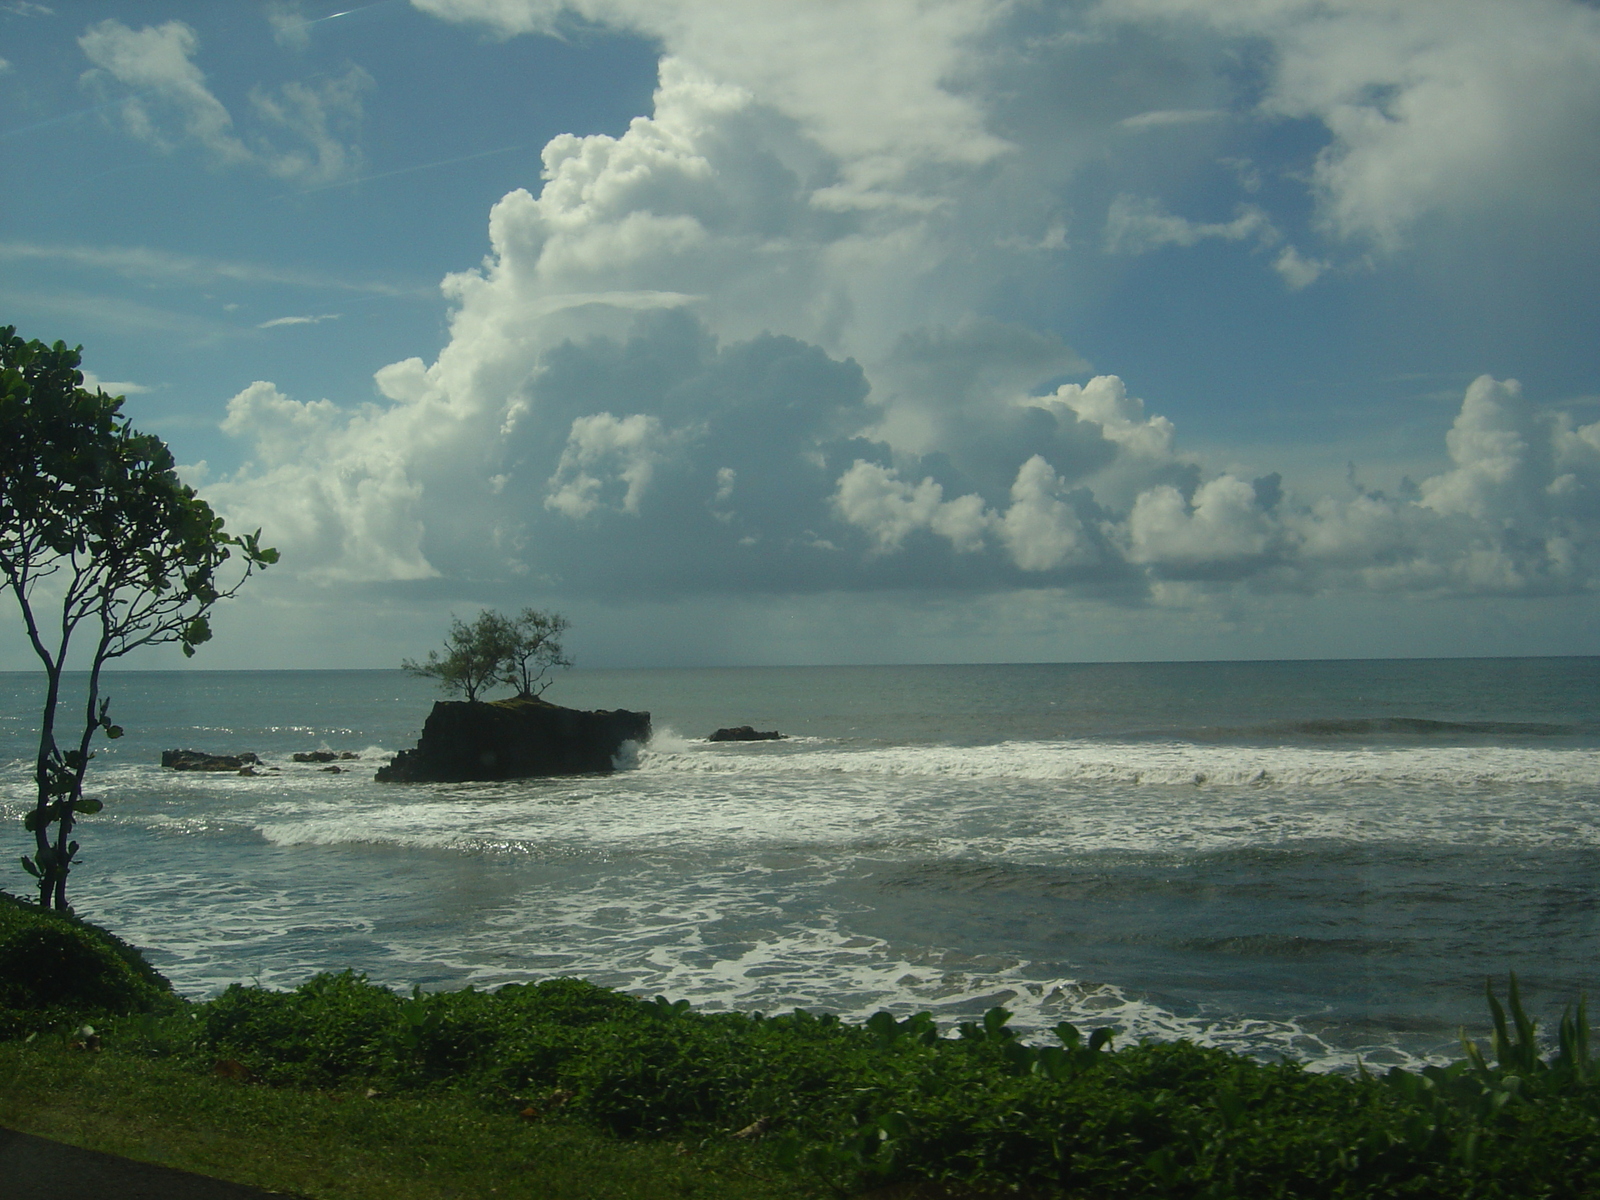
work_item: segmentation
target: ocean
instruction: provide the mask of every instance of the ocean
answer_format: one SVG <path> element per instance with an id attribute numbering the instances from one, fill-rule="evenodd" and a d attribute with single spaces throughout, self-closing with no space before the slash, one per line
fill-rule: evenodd
<path id="1" fill-rule="evenodd" d="M 373 770 L 417 737 L 436 690 L 397 671 L 119 672 L 106 685 L 126 738 L 98 744 L 87 787 L 107 808 L 84 822 L 70 894 L 78 912 L 137 943 L 184 994 L 203 998 L 236 981 L 289 988 L 318 971 L 353 969 L 394 987 L 457 988 L 569 975 L 715 1010 L 932 1013 L 948 1026 L 1003 1003 L 1021 1029 L 1114 1025 L 1123 1039 L 1182 1037 L 1331 1070 L 1455 1056 L 1461 1027 L 1484 1028 L 1483 983 L 1514 970 L 1545 1025 L 1581 993 L 1600 994 L 1600 658 L 569 671 L 546 696 L 570 707 L 649 709 L 656 733 L 608 775 L 461 785 L 378 785 Z M 0 673 L 0 812 L 12 844 L 0 887 L 28 894 L 20 864 L 42 676 Z M 271 770 L 255 777 L 174 772 L 158 766 L 164 748 L 259 754 Z M 744 724 L 783 732 L 782 742 L 709 743 L 713 728 Z M 316 748 L 358 754 L 335 772 L 290 757 Z"/>

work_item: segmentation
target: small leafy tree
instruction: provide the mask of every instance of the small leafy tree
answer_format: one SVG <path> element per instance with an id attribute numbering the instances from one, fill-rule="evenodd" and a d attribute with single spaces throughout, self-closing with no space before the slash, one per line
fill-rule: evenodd
<path id="1" fill-rule="evenodd" d="M 505 665 L 511 652 L 512 636 L 511 624 L 502 615 L 486 610 L 469 624 L 453 616 L 450 630 L 445 639 L 445 655 L 431 650 L 422 662 L 407 659 L 402 662 L 402 669 L 415 676 L 437 679 L 447 692 L 462 692 L 469 703 L 477 701 L 479 692 L 502 681 Z"/>
<path id="2" fill-rule="evenodd" d="M 539 696 L 554 680 L 546 677 L 554 670 L 571 667 L 571 660 L 565 656 L 561 638 L 570 626 L 568 620 L 560 614 L 528 608 L 507 623 L 511 634 L 504 671 L 504 681 L 516 688 L 520 697 Z"/>
<path id="3" fill-rule="evenodd" d="M 552 682 L 546 677 L 552 670 L 572 665 L 564 653 L 560 636 L 570 627 L 566 617 L 530 608 L 512 619 L 492 610 L 484 610 L 470 624 L 453 617 L 443 656 L 432 650 L 424 661 L 404 660 L 401 668 L 413 675 L 437 679 L 447 692 L 461 692 L 469 702 L 476 702 L 479 693 L 498 684 L 513 686 L 521 697 L 539 696 Z"/>
<path id="4" fill-rule="evenodd" d="M 122 736 L 100 691 L 104 665 L 142 647 L 177 642 L 187 657 L 212 636 L 207 616 L 217 601 L 234 595 L 253 572 L 276 561 L 277 552 L 259 544 L 259 531 L 238 538 L 225 532 L 222 520 L 177 477 L 172 453 L 158 437 L 137 432 L 120 412 L 124 398 L 82 388 L 81 349 L 21 340 L 10 325 L 0 329 L 0 590 L 12 593 L 46 677 L 36 764 L 37 803 L 24 817 L 36 848 L 21 864 L 37 880 L 41 907 L 67 909 L 66 881 L 80 844 L 70 838 L 78 817 L 100 811 L 101 801 L 82 795 L 93 735 Z M 57 742 L 57 719 L 69 651 L 80 630 L 91 638 L 82 731 L 64 751 Z M 220 577 L 231 560 L 231 580 Z"/>

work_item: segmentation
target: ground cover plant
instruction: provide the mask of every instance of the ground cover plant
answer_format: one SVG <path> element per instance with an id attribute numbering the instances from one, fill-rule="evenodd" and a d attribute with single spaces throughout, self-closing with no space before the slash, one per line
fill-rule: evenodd
<path id="1" fill-rule="evenodd" d="M 938 1029 L 926 1013 L 899 1020 L 884 1012 L 859 1025 L 801 1011 L 779 1015 L 696 1012 L 685 1001 L 642 1000 L 570 978 L 477 991 L 401 995 L 349 973 L 317 976 L 289 993 L 236 985 L 209 1002 L 110 1018 L 102 1030 L 107 1051 L 252 1097 L 349 1096 L 472 1112 L 510 1129 L 612 1138 L 612 1144 L 712 1154 L 742 1182 L 729 1194 L 856 1194 L 898 1185 L 904 1195 L 1016 1194 L 1078 1197 L 1506 1197 L 1600 1195 L 1600 1089 L 1589 1064 L 1584 1006 L 1564 1016 L 1553 1045 L 1542 1051 L 1513 979 L 1505 1005 L 1489 994 L 1493 1037 L 1452 1066 L 1351 1076 L 1313 1074 L 1292 1063 L 1266 1063 L 1189 1043 L 1117 1044 L 1110 1031 L 1057 1026 L 1049 1045 L 1028 1045 L 1012 1034 L 1003 1008 L 954 1031 Z"/>

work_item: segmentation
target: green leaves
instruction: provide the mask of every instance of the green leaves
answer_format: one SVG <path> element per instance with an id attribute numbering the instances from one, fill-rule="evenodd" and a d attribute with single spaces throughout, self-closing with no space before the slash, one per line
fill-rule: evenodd
<path id="1" fill-rule="evenodd" d="M 863 1027 L 873 1035 L 878 1047 L 886 1048 L 903 1039 L 909 1043 L 925 1046 L 931 1045 L 938 1040 L 938 1031 L 930 1012 L 923 1011 L 897 1022 L 888 1011 L 879 1011 L 867 1019 Z"/>
<path id="2" fill-rule="evenodd" d="M 424 661 L 402 660 L 402 669 L 413 675 L 437 679 L 447 692 L 461 691 L 469 702 L 477 700 L 478 693 L 499 683 L 513 686 L 523 698 L 538 695 L 549 685 L 546 676 L 552 669 L 570 667 L 559 638 L 570 626 L 565 617 L 529 608 L 513 619 L 488 609 L 480 613 L 470 624 L 453 617 L 443 656 L 432 650 Z"/>
<path id="3" fill-rule="evenodd" d="M 207 618 L 202 614 L 194 618 L 185 626 L 181 636 L 182 648 L 186 657 L 193 657 L 195 647 L 210 640 L 213 635 Z"/>
<path id="4" fill-rule="evenodd" d="M 277 549 L 260 546 L 261 529 L 251 533 L 240 536 L 237 541 L 245 556 L 250 562 L 263 566 L 275 564 L 280 559 Z M 221 526 L 219 521 L 217 528 L 220 533 Z"/>
<path id="5" fill-rule="evenodd" d="M 62 822 L 60 841 L 75 815 L 95 811 L 79 798 L 94 732 L 118 739 L 124 730 L 109 719 L 106 702 L 94 703 L 104 664 L 146 646 L 177 642 L 186 658 L 213 636 L 207 614 L 217 602 L 233 595 L 255 571 L 277 562 L 277 552 L 260 544 L 260 530 L 238 538 L 227 533 L 222 520 L 177 476 L 173 454 L 159 437 L 137 431 L 121 413 L 123 399 L 82 388 L 81 349 L 20 339 L 10 325 L 0 329 L 0 589 L 17 601 L 28 629 L 60 628 L 61 642 L 49 649 L 38 635 L 31 639 L 49 679 L 42 716 L 38 806 L 33 833 L 47 839 L 49 823 Z M 93 630 L 87 721 L 77 748 L 58 753 L 53 733 L 62 674 L 72 636 L 80 627 Z M 48 860 L 38 855 L 32 862 L 43 906 L 66 906 L 64 881 L 74 851 L 66 846 Z M 47 595 L 59 608 L 59 618 L 34 611 Z"/>
<path id="6" fill-rule="evenodd" d="M 36 832 L 58 822 L 67 814 L 80 815 L 92 815 L 103 811 L 104 805 L 100 798 L 80 796 L 54 802 L 27 810 L 23 816 L 24 827 L 30 832 Z"/>
<path id="7" fill-rule="evenodd" d="M 1553 1070 L 1569 1074 L 1578 1081 L 1583 1082 L 1589 1079 L 1590 1054 L 1589 1050 L 1590 1034 L 1586 1008 L 1586 998 L 1580 997 L 1574 1014 L 1570 1005 L 1565 1009 L 1558 1026 L 1558 1053 L 1552 1065 Z"/>

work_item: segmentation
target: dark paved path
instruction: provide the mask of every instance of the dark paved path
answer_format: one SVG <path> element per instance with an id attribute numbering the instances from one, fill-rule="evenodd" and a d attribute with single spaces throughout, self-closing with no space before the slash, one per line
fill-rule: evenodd
<path id="1" fill-rule="evenodd" d="M 0 1200 L 270 1200 L 284 1200 L 286 1195 L 89 1150 L 6 1129 L 0 1127 Z"/>

